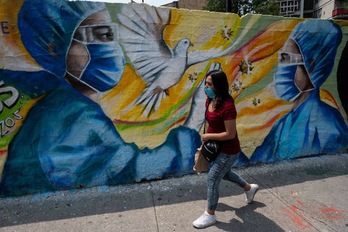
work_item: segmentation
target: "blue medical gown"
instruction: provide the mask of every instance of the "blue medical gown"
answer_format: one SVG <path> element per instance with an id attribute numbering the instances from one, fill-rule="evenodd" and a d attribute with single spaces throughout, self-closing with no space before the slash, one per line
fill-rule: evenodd
<path id="1" fill-rule="evenodd" d="M 319 90 L 315 89 L 310 95 L 298 108 L 292 110 L 276 122 L 273 127 L 260 146 L 256 148 L 249 161 L 251 163 L 256 163 L 260 162 L 269 163 L 277 160 L 288 159 L 324 153 L 333 153 L 343 151 L 348 148 L 348 127 L 339 111 L 335 108 L 321 101 L 319 95 Z"/>
<path id="2" fill-rule="evenodd" d="M 8 158 L 5 164 L 0 193 L 7 195 L 20 195 L 28 193 L 106 185 L 114 185 L 149 179 L 161 178 L 192 172 L 193 158 L 196 149 L 200 144 L 200 136 L 196 130 L 180 126 L 170 132 L 164 144 L 154 149 L 145 148 L 141 150 L 133 143 L 127 143 L 123 140 L 110 119 L 104 113 L 99 105 L 79 93 L 63 81 L 48 93 L 31 108 L 22 126 L 11 142 L 8 149 Z"/>

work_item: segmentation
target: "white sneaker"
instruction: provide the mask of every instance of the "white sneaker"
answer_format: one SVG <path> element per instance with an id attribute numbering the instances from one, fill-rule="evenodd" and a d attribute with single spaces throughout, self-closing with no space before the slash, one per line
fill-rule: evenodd
<path id="1" fill-rule="evenodd" d="M 248 205 L 249 204 L 253 202 L 255 194 L 256 194 L 259 189 L 259 186 L 256 184 L 250 184 L 251 187 L 250 190 L 245 192 L 246 197 L 246 201 Z"/>
<path id="2" fill-rule="evenodd" d="M 200 229 L 205 228 L 212 225 L 216 223 L 216 217 L 215 215 L 211 215 L 209 214 L 205 211 L 198 219 L 193 222 L 193 226 L 196 228 Z"/>

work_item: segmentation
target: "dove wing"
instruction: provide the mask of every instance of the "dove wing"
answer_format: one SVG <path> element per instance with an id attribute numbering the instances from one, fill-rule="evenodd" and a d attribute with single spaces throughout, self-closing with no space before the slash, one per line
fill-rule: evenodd
<path id="1" fill-rule="evenodd" d="M 221 57 L 229 54 L 235 50 L 235 44 L 231 44 L 230 46 L 224 49 L 222 47 L 214 48 L 207 50 L 201 51 L 203 50 L 199 50 L 192 52 L 191 51 L 188 55 L 187 65 L 188 67 L 195 64 L 202 62 L 219 57 Z"/>
<path id="2" fill-rule="evenodd" d="M 169 22 L 171 15 L 170 9 L 163 9 L 157 10 L 155 7 L 139 4 L 140 5 L 124 6 L 118 15 L 118 19 L 120 24 L 120 37 L 127 55 L 131 61 L 135 70 L 143 80 L 145 82 L 149 84 L 155 81 L 155 80 L 169 64 L 169 60 L 173 55 L 172 49 L 167 46 L 163 38 L 164 29 Z"/>

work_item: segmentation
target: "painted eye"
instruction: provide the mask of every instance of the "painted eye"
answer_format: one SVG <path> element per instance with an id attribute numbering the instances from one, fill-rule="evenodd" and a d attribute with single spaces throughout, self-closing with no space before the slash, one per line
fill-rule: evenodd
<path id="1" fill-rule="evenodd" d="M 281 52 L 283 53 L 280 53 L 279 61 L 282 63 L 288 63 L 290 59 L 290 55 L 287 53 Z"/>
<path id="2" fill-rule="evenodd" d="M 94 28 L 93 33 L 94 36 L 96 40 L 103 42 L 113 41 L 114 39 L 114 33 L 111 27 L 105 26 L 102 26 Z"/>

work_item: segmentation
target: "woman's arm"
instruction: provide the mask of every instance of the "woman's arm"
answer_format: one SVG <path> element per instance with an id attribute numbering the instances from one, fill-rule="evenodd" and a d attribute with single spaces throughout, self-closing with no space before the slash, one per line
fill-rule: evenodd
<path id="1" fill-rule="evenodd" d="M 225 132 L 217 133 L 206 133 L 202 135 L 202 141 L 204 142 L 210 140 L 215 140 L 222 141 L 227 140 L 234 139 L 236 135 L 236 120 L 234 119 L 230 120 L 225 120 L 224 123 L 226 130 Z M 206 124 L 207 127 L 205 128 L 208 128 L 208 124 Z"/>

